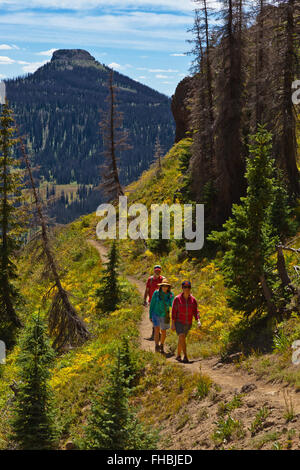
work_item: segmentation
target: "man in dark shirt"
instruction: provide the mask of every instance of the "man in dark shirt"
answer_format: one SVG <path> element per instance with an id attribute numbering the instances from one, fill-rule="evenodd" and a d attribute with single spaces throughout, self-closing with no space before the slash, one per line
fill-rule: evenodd
<path id="1" fill-rule="evenodd" d="M 153 294 L 158 288 L 158 284 L 162 283 L 165 278 L 165 277 L 161 275 L 161 271 L 162 269 L 160 265 L 156 265 L 155 267 L 154 265 L 154 274 L 148 278 L 146 285 L 144 296 L 144 306 L 147 306 L 149 301 L 149 305 L 150 304 Z M 154 327 L 152 327 L 152 336 L 148 339 L 154 341 Z M 148 298 L 148 303 L 147 301 Z"/>

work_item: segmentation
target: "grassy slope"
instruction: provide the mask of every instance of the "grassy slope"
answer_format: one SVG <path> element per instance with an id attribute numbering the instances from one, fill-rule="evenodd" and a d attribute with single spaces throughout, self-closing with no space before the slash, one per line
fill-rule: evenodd
<path id="1" fill-rule="evenodd" d="M 97 298 L 96 293 L 102 268 L 98 254 L 85 240 L 91 236 L 90 219 L 86 217 L 63 228 L 56 229 L 52 242 L 60 267 L 63 279 L 63 286 L 70 292 L 73 304 L 84 319 L 92 334 L 92 339 L 81 347 L 57 357 L 52 372 L 51 385 L 54 391 L 58 410 L 57 423 L 61 432 L 60 447 L 64 447 L 65 443 L 71 439 L 76 442 L 82 436 L 91 401 L 99 391 L 107 374 L 106 369 L 110 364 L 120 342 L 120 338 L 125 335 L 130 338 L 134 356 L 140 374 L 136 390 L 132 397 L 133 406 L 139 406 L 147 396 L 141 417 L 145 421 L 161 427 L 155 420 L 157 402 L 151 398 L 154 392 L 159 403 L 164 403 L 165 411 L 165 419 L 177 413 L 180 406 L 187 401 L 194 392 L 197 381 L 197 375 L 192 379 L 184 374 L 178 366 L 166 366 L 162 358 L 139 351 L 137 347 L 138 325 L 143 309 L 137 292 L 124 278 L 120 278 L 123 296 L 119 309 L 109 316 L 100 318 L 96 308 Z M 19 285 L 25 302 L 20 314 L 25 324 L 30 317 L 31 313 L 39 311 L 43 316 L 49 304 L 49 298 L 42 307 L 41 300 L 52 285 L 45 275 L 43 263 L 38 257 L 40 241 L 35 241 L 25 249 L 18 263 L 20 276 Z M 8 438 L 9 421 L 12 400 L 14 395 L 10 387 L 14 380 L 18 382 L 18 370 L 16 364 L 16 357 L 18 353 L 18 346 L 8 356 L 6 366 L 0 366 L 0 408 L 1 412 L 0 431 L 0 449 L 5 449 L 9 445 Z M 184 385 L 182 389 L 173 388 L 174 381 Z M 146 369 L 152 371 L 150 379 L 145 373 Z"/>
<path id="2" fill-rule="evenodd" d="M 241 317 L 238 313 L 232 311 L 226 304 L 225 291 L 221 274 L 216 267 L 215 262 L 205 259 L 200 262 L 195 258 L 187 258 L 181 248 L 173 241 L 171 251 L 167 256 L 159 257 L 149 251 L 145 251 L 143 244 L 135 241 L 128 240 L 121 243 L 121 250 L 124 267 L 128 273 L 143 278 L 152 272 L 154 265 L 158 263 L 162 265 L 163 273 L 173 285 L 173 290 L 177 295 L 181 290 L 181 282 L 187 278 L 191 280 L 193 285 L 193 293 L 199 301 L 199 305 L 202 324 L 201 333 L 197 329 L 195 324 L 189 337 L 189 349 L 191 357 L 205 357 L 220 353 L 226 341 L 229 330 L 238 322 Z M 180 172 L 180 158 L 183 152 L 190 152 L 191 140 L 187 139 L 176 144 L 163 160 L 163 174 L 157 178 L 155 165 L 142 175 L 139 181 L 134 183 L 128 187 L 129 205 L 137 201 L 143 203 L 149 208 L 151 204 L 171 204 L 178 201 L 173 199 L 174 193 L 181 187 L 183 178 Z M 176 335 L 171 333 L 168 337 L 169 346 L 174 350 L 176 342 Z"/>
<path id="3" fill-rule="evenodd" d="M 63 228 L 57 229 L 53 238 L 54 249 L 59 260 L 64 285 L 72 295 L 72 301 L 91 329 L 93 337 L 87 344 L 56 358 L 51 381 L 59 410 L 58 423 L 61 430 L 60 448 L 69 440 L 77 440 L 82 434 L 92 399 L 99 390 L 106 374 L 106 369 L 122 334 L 128 335 L 134 347 L 134 356 L 140 371 L 136 389 L 132 397 L 132 403 L 140 408 L 139 415 L 144 422 L 149 423 L 161 430 L 161 439 L 159 444 L 160 448 L 212 448 L 219 443 L 218 438 L 212 434 L 222 425 L 219 402 L 228 401 L 234 397 L 224 397 L 218 388 L 211 387 L 206 398 L 200 400 L 199 393 L 207 379 L 197 374 L 193 376 L 188 375 L 178 366 L 169 364 L 159 356 L 141 351 L 137 348 L 138 324 L 142 310 L 137 292 L 125 280 L 121 280 L 126 297 L 118 310 L 109 317 L 100 319 L 96 311 L 96 292 L 102 267 L 96 251 L 86 243 L 86 238 L 95 237 L 96 216 L 91 214 Z M 140 243 L 127 240 L 121 243 L 122 268 L 128 273 L 144 279 L 152 269 L 153 265 L 158 262 L 162 264 L 165 274 L 173 283 L 175 293 L 179 292 L 181 279 L 188 277 L 193 281 L 193 292 L 199 300 L 203 327 L 201 334 L 193 328 L 189 340 L 189 349 L 192 356 L 218 354 L 226 340 L 229 330 L 239 321 L 240 315 L 231 311 L 227 306 L 222 278 L 213 261 L 205 260 L 201 262 L 182 257 L 182 252 L 174 242 L 169 256 L 158 258 Z M 172 203 L 174 192 L 181 186 L 181 176 L 179 170 L 179 158 L 182 153 L 189 151 L 190 141 L 185 139 L 175 146 L 164 159 L 162 176 L 157 178 L 155 165 L 135 183 L 128 187 L 129 202 L 139 201 L 148 205 L 152 203 Z M 19 285 L 26 302 L 21 314 L 25 323 L 32 312 L 39 310 L 43 313 L 47 308 L 41 306 L 41 299 L 52 284 L 43 276 L 43 265 L 34 252 L 39 242 L 35 242 L 26 248 L 18 262 L 20 277 Z M 251 448 L 256 447 L 271 448 L 278 442 L 287 447 L 284 423 L 281 430 L 272 432 L 258 431 L 257 442 L 249 438 L 247 426 L 254 422 L 259 411 L 247 404 L 246 399 L 244 404 L 238 404 L 231 414 L 239 424 L 232 431 L 232 435 L 225 448 Z M 0 408 L 2 418 L 0 422 L 0 449 L 8 445 L 7 436 L 8 421 L 13 393 L 9 386 L 18 377 L 15 359 L 18 352 L 17 347 L 8 357 L 7 366 L 0 366 Z M 270 363 L 285 357 L 290 361 L 290 345 L 285 350 L 272 355 Z M 241 363 L 249 368 L 254 368 L 262 358 L 252 357 L 252 362 Z M 168 334 L 169 347 L 174 350 L 176 338 L 175 334 Z M 243 424 L 240 413 L 247 414 L 247 422 Z M 293 429 L 288 428 L 288 433 L 293 434 Z"/>
<path id="4" fill-rule="evenodd" d="M 216 266 L 215 260 L 204 260 L 200 263 L 195 259 L 182 259 L 181 251 L 173 241 L 171 253 L 163 258 L 158 258 L 148 250 L 145 252 L 142 245 L 131 241 L 124 241 L 122 245 L 122 255 L 127 272 L 143 277 L 150 272 L 154 264 L 158 263 L 162 264 L 164 274 L 171 282 L 175 288 L 175 292 L 180 292 L 180 282 L 185 278 L 191 279 L 193 286 L 193 292 L 199 302 L 201 318 L 203 326 L 200 334 L 194 326 L 189 339 L 189 348 L 192 357 L 203 356 L 220 353 L 226 345 L 229 331 L 237 324 L 242 316 L 236 312 L 232 311 L 226 304 L 226 292 L 224 288 L 222 277 Z M 292 350 L 291 346 L 294 340 L 300 339 L 300 324 L 299 317 L 295 317 L 278 325 L 279 335 L 272 354 L 262 355 L 255 351 L 249 358 L 243 358 L 241 366 L 262 376 L 276 380 L 284 380 L 300 389 L 300 372 L 299 367 L 292 364 Z M 141 201 L 149 207 L 151 203 L 172 203 L 174 192 L 180 188 L 182 177 L 179 170 L 179 158 L 182 153 L 189 150 L 190 140 L 188 139 L 177 144 L 165 158 L 163 164 L 163 175 L 160 179 L 155 177 L 156 171 L 155 167 L 144 173 L 141 179 L 128 188 L 128 194 L 130 202 Z M 290 276 L 293 278 L 293 282 L 300 284 L 299 277 L 295 275 L 294 266 L 299 264 L 299 257 L 290 253 L 286 253 L 286 261 Z M 170 335 L 168 339 L 171 349 L 175 349 L 175 335 Z M 300 233 L 290 246 L 300 248 Z M 221 252 L 218 256 L 222 256 Z"/>

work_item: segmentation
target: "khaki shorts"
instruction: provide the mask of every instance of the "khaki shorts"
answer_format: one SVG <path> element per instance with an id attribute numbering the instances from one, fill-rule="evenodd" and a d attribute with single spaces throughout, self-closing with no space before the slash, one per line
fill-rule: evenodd
<path id="1" fill-rule="evenodd" d="M 179 335 L 184 334 L 186 336 L 191 328 L 192 324 L 184 324 L 178 321 L 175 321 L 175 325 L 176 333 Z"/>

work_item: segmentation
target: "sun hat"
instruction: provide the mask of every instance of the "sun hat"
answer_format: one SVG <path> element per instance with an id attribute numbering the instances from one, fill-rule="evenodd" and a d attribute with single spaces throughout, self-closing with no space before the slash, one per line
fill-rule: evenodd
<path id="1" fill-rule="evenodd" d="M 182 284 L 182 288 L 185 287 L 190 287 L 191 289 L 191 282 L 189 281 L 183 281 Z"/>
<path id="2" fill-rule="evenodd" d="M 165 279 L 162 281 L 163 282 L 158 284 L 159 287 L 164 286 L 172 287 L 172 285 L 167 281 L 169 280 Z"/>

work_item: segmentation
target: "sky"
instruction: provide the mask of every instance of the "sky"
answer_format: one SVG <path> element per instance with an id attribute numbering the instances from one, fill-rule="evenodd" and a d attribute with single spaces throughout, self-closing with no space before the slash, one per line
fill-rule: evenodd
<path id="1" fill-rule="evenodd" d="M 187 42 L 191 35 L 187 31 L 193 24 L 193 11 L 196 4 L 191 0 L 0 0 L 0 79 L 9 78 L 31 73 L 51 59 L 53 51 L 57 49 L 84 49 L 91 53 L 99 62 L 106 64 L 124 74 L 169 96 L 173 94 L 179 81 L 189 73 L 191 57 L 185 54 L 191 47 Z"/>

